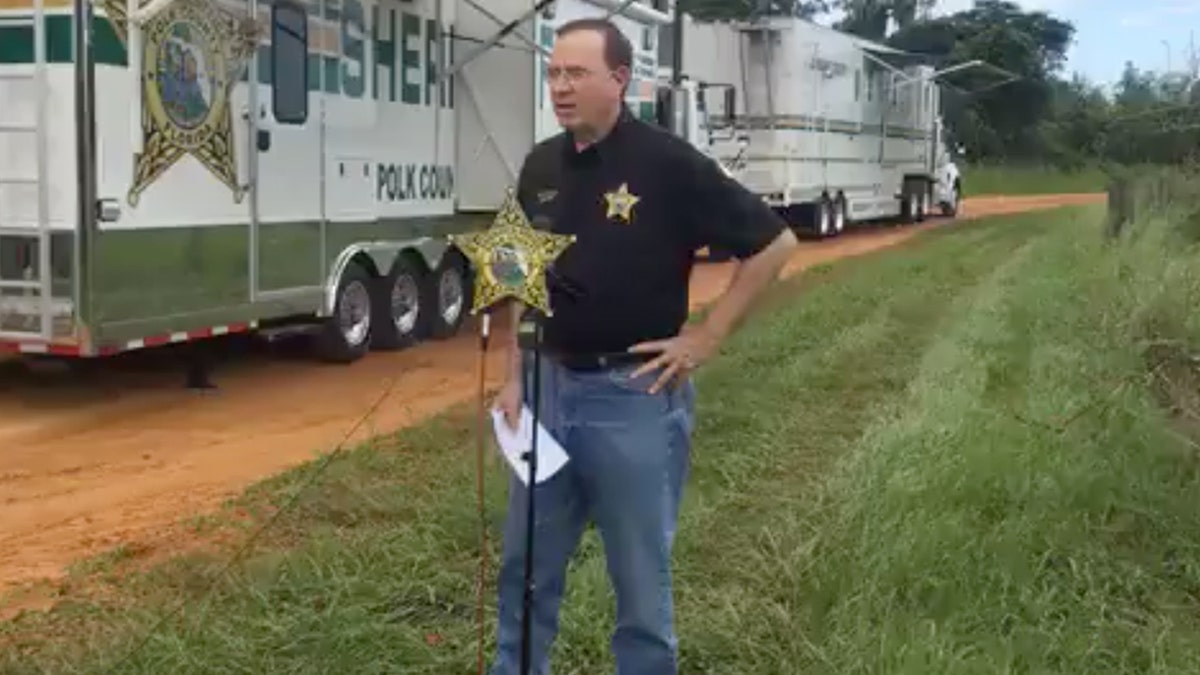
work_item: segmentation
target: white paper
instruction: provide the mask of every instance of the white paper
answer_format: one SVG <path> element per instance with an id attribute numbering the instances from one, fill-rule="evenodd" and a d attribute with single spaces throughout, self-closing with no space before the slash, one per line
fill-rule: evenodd
<path id="1" fill-rule="evenodd" d="M 529 473 L 528 463 L 522 456 L 531 449 L 533 421 L 532 412 L 527 406 L 523 406 L 517 430 L 514 430 L 509 426 L 501 411 L 493 409 L 492 414 L 495 433 L 501 452 L 522 482 L 527 485 Z M 537 470 L 536 483 L 542 483 L 560 470 L 568 460 L 567 454 L 553 436 L 539 422 L 537 442 Z"/>

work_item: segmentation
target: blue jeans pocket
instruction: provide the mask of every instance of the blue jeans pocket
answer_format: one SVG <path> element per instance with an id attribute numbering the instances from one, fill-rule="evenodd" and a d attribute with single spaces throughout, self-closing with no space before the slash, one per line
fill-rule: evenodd
<path id="1" fill-rule="evenodd" d="M 694 397 L 694 391 L 691 378 L 678 382 L 668 382 L 656 393 L 650 393 L 650 389 L 662 374 L 663 370 L 655 370 L 633 377 L 632 376 L 639 366 L 628 366 L 608 371 L 606 375 L 607 382 L 611 385 L 615 394 L 635 398 L 644 397 L 647 402 L 654 401 L 659 411 L 665 414 L 678 409 L 684 409 L 690 414 Z"/>
<path id="2" fill-rule="evenodd" d="M 633 394 L 643 394 L 650 396 L 649 390 L 660 375 L 661 371 L 655 370 L 633 377 L 634 372 L 641 366 L 627 366 L 606 371 L 606 376 L 609 383 L 621 391 Z"/>

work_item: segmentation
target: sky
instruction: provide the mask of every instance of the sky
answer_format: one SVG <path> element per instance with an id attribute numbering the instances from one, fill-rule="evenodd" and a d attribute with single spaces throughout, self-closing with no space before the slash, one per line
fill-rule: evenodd
<path id="1" fill-rule="evenodd" d="M 1131 61 L 1141 70 L 1164 72 L 1168 69 L 1182 71 L 1187 69 L 1190 56 L 1192 33 L 1196 31 L 1196 53 L 1200 55 L 1200 6 L 1200 0 L 1049 0 L 1016 0 L 1024 8 L 1042 10 L 1072 23 L 1076 30 L 1065 68 L 1067 75 L 1077 70 L 1095 84 L 1110 85 L 1119 79 L 1126 61 Z M 938 13 L 949 13 L 967 8 L 973 4 L 972 0 L 940 0 Z"/>

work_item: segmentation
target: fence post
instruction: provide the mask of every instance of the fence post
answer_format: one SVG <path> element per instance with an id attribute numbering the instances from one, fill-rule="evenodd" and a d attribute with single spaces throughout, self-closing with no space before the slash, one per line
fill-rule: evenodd
<path id="1" fill-rule="evenodd" d="M 1107 189 L 1107 213 L 1106 236 L 1110 238 L 1115 238 L 1119 236 L 1124 226 L 1131 217 L 1129 199 L 1129 181 L 1125 175 L 1111 175 Z"/>

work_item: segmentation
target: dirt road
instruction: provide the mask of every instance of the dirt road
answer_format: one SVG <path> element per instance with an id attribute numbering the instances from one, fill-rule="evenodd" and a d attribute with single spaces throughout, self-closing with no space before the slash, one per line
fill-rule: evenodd
<path id="1" fill-rule="evenodd" d="M 393 391 L 357 438 L 410 425 L 474 395 L 477 347 L 472 326 L 461 337 L 393 354 L 375 354 L 350 367 L 328 366 L 297 359 L 239 359 L 223 365 L 215 376 L 220 389 L 202 394 L 182 390 L 179 371 L 156 364 L 153 356 L 134 356 L 127 365 L 109 365 L 95 377 L 0 375 L 0 593 L 33 580 L 58 577 L 73 560 L 131 542 L 142 552 L 180 547 L 179 519 L 205 513 L 257 480 L 314 457 L 314 453 L 334 447 L 351 426 L 394 380 Z M 804 242 L 784 273 L 790 275 L 818 263 L 895 245 L 920 231 L 949 223 L 939 218 L 918 227 L 880 228 L 821 242 Z M 1055 195 L 1032 197 L 989 197 L 967 200 L 960 221 L 981 216 L 1100 201 L 1103 195 Z M 693 279 L 693 305 L 707 304 L 724 290 L 732 267 L 729 263 L 699 265 Z M 497 373 L 501 351 L 497 344 L 488 371 Z"/>

